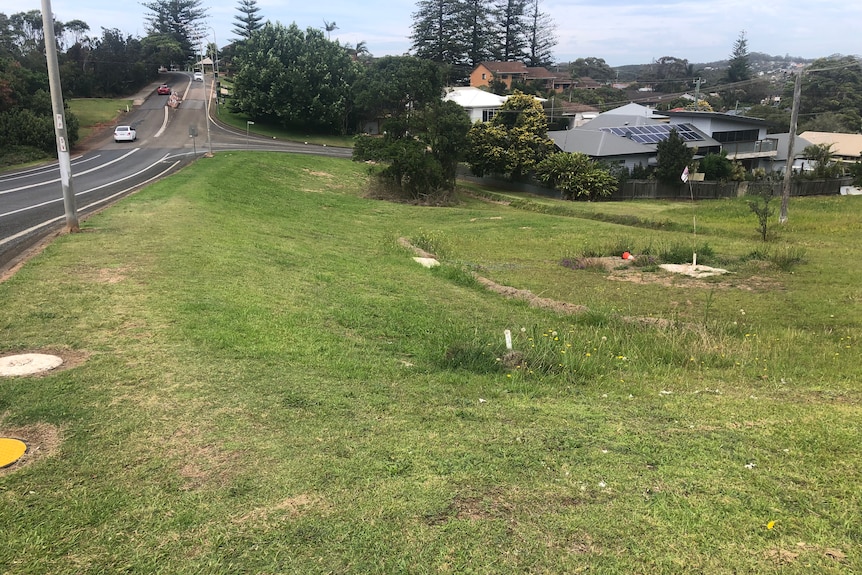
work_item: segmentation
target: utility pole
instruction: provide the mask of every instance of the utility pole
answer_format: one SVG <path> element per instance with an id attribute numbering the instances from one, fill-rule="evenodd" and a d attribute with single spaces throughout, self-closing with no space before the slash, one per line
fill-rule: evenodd
<path id="1" fill-rule="evenodd" d="M 71 164 L 65 114 L 61 87 L 52 8 L 49 0 L 41 0 L 43 28 L 49 78 L 49 83 L 57 149 L 66 219 L 66 228 L 68 232 L 79 232 L 79 225 L 76 210 L 75 196 L 72 183 Z"/>
<path id="2" fill-rule="evenodd" d="M 696 80 L 695 101 L 695 110 L 698 111 L 700 110 L 700 93 L 701 79 L 699 76 Z"/>
<path id="3" fill-rule="evenodd" d="M 789 218 L 787 214 L 791 185 L 791 178 L 794 159 L 794 149 L 798 120 L 801 92 L 802 70 L 798 70 L 795 80 L 789 135 L 788 142 L 788 150 L 783 183 L 782 198 L 779 219 L 779 224 L 785 224 Z"/>

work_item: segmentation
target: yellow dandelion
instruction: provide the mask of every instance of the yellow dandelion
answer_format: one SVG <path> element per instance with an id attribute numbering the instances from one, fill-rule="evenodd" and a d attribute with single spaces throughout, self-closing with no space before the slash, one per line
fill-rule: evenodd
<path id="1" fill-rule="evenodd" d="M 772 530 L 774 527 L 776 522 L 774 520 L 770 520 L 766 525 L 766 529 L 768 530 Z"/>

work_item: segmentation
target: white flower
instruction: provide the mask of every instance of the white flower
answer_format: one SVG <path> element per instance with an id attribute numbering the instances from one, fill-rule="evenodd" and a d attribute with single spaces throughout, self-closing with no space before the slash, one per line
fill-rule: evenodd
<path id="1" fill-rule="evenodd" d="M 747 469 L 754 469 L 756 466 L 756 464 L 752 462 L 745 464 L 744 468 L 745 467 Z"/>
<path id="2" fill-rule="evenodd" d="M 601 488 L 605 488 L 607 485 L 604 481 L 600 481 L 598 484 L 599 487 Z"/>

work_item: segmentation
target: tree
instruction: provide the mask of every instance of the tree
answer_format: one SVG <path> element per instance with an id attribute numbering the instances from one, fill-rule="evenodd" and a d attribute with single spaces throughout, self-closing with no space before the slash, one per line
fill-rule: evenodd
<path id="1" fill-rule="evenodd" d="M 751 79 L 751 70 L 747 45 L 747 40 L 745 31 L 741 31 L 737 39 L 734 44 L 727 72 L 727 81 L 733 83 Z"/>
<path id="2" fill-rule="evenodd" d="M 525 61 L 527 50 L 525 14 L 528 0 L 498 0 L 495 12 L 496 24 L 498 39 L 494 54 L 497 61 Z"/>
<path id="3" fill-rule="evenodd" d="M 438 64 L 412 56 L 387 56 L 374 60 L 353 85 L 354 104 L 356 115 L 361 120 L 375 120 L 388 116 L 398 116 L 413 110 L 424 108 L 428 104 L 441 99 L 443 94 L 444 80 L 442 69 Z"/>
<path id="4" fill-rule="evenodd" d="M 292 126 L 318 130 L 343 132 L 347 131 L 350 108 L 350 90 L 358 74 L 358 66 L 343 47 L 326 39 L 320 29 L 308 28 L 304 34 L 294 23 L 289 26 L 268 23 L 238 47 L 234 62 L 237 69 L 235 73 L 234 96 L 230 101 L 233 111 L 247 114 L 251 119 L 265 119 L 284 126 Z"/>
<path id="5" fill-rule="evenodd" d="M 540 102 L 533 97 L 516 91 L 503 105 L 499 111 L 490 122 L 480 122 L 473 125 L 468 134 L 468 150 L 466 159 L 475 175 L 495 174 L 506 175 L 515 180 L 520 179 L 533 170 L 537 164 L 549 154 L 553 148 L 553 144 L 547 137 L 547 119 Z"/>
<path id="6" fill-rule="evenodd" d="M 563 152 L 550 155 L 541 161 L 536 167 L 536 176 L 539 181 L 561 192 L 563 199 L 571 200 L 578 199 L 585 199 L 592 200 L 603 197 L 608 197 L 618 189 L 618 179 L 598 163 L 582 153 L 569 153 Z"/>
<path id="7" fill-rule="evenodd" d="M 803 156 L 813 162 L 814 166 L 811 176 L 816 179 L 822 179 L 835 178 L 840 176 L 842 172 L 842 166 L 834 160 L 834 153 L 832 149 L 832 144 L 812 144 L 804 148 L 803 152 Z"/>
<path id="8" fill-rule="evenodd" d="M 336 23 L 335 21 L 329 22 L 324 19 L 324 28 L 327 33 L 327 38 L 328 40 L 332 37 L 330 36 L 331 32 L 339 28 Z"/>
<path id="9" fill-rule="evenodd" d="M 151 0 L 142 4 L 147 11 L 145 16 L 148 34 L 164 35 L 169 36 L 178 42 L 186 56 L 193 55 L 199 39 L 203 37 L 204 23 L 207 14 L 206 9 L 201 7 L 202 0 Z"/>
<path id="10" fill-rule="evenodd" d="M 398 189 L 414 199 L 426 200 L 440 197 L 454 190 L 457 164 L 463 152 L 470 123 L 469 117 L 462 107 L 451 101 L 443 102 L 437 99 L 410 113 L 404 112 L 391 118 L 386 122 L 383 137 L 375 137 L 364 135 L 357 137 L 353 154 L 354 161 L 369 161 L 383 162 L 388 165 L 379 173 L 382 179 L 391 181 Z"/>
<path id="11" fill-rule="evenodd" d="M 828 111 L 837 114 L 842 132 L 857 133 L 862 131 L 862 68 L 854 56 L 832 57 L 815 60 L 805 73 L 800 100 L 800 113 L 811 119 Z M 792 102 L 792 82 L 785 89 L 783 101 Z M 807 122 L 804 127 L 808 129 Z"/>
<path id="12" fill-rule="evenodd" d="M 719 154 L 712 153 L 706 155 L 699 163 L 699 170 L 704 173 L 704 179 L 710 181 L 726 181 L 731 180 L 733 173 L 733 168 L 732 163 L 727 157 L 727 153 L 723 151 Z"/>
<path id="13" fill-rule="evenodd" d="M 237 41 L 245 41 L 255 32 L 264 26 L 262 23 L 263 17 L 259 15 L 260 9 L 257 5 L 256 0 L 239 0 L 238 5 L 236 9 L 239 14 L 234 16 L 234 27 L 232 31 L 237 37 Z"/>
<path id="14" fill-rule="evenodd" d="M 656 145 L 657 151 L 657 164 L 655 172 L 656 176 L 659 181 L 669 185 L 676 185 L 681 183 L 680 179 L 684 170 L 690 163 L 694 155 L 694 151 L 686 146 L 684 141 L 679 135 L 675 129 L 671 129 L 668 138 L 660 142 Z"/>
<path id="15" fill-rule="evenodd" d="M 612 68 L 602 58 L 590 57 L 585 58 L 579 58 L 570 64 L 570 72 L 573 78 L 588 77 L 598 81 L 609 81 L 614 79 L 616 74 Z"/>
<path id="16" fill-rule="evenodd" d="M 554 34 L 555 26 L 550 16 L 540 10 L 540 0 L 530 0 L 527 9 L 525 30 L 527 43 L 525 64 L 531 67 L 543 67 L 553 64 L 553 48 L 558 43 Z"/>
<path id="17" fill-rule="evenodd" d="M 461 0 L 459 8 L 456 12 L 457 27 L 460 32 L 458 43 L 463 51 L 462 61 L 472 69 L 480 63 L 492 59 L 493 29 L 491 15 L 490 0 Z"/>
<path id="18" fill-rule="evenodd" d="M 649 65 L 643 76 L 644 80 L 656 83 L 656 90 L 667 93 L 670 92 L 679 92 L 687 89 L 690 83 L 691 75 L 693 71 L 686 59 L 682 59 L 670 56 L 663 56 Z"/>
<path id="19" fill-rule="evenodd" d="M 459 7 L 457 0 L 420 0 L 417 5 L 419 9 L 413 15 L 412 32 L 411 36 L 413 53 L 418 57 L 439 63 L 452 65 L 460 63 L 463 53 L 463 49 L 458 40 L 461 36 L 458 26 L 457 16 Z"/>

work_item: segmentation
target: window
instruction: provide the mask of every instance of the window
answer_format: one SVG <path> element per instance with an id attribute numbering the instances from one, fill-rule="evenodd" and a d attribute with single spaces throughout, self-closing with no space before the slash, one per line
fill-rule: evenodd
<path id="1" fill-rule="evenodd" d="M 484 80 L 488 79 L 486 77 L 486 73 L 482 73 L 481 75 L 481 79 Z"/>
<path id="2" fill-rule="evenodd" d="M 750 142 L 757 141 L 759 136 L 759 129 L 751 129 L 749 130 L 728 131 L 720 132 L 715 132 L 711 135 L 715 140 L 723 144 L 742 142 Z"/>
<path id="3" fill-rule="evenodd" d="M 482 120 L 485 122 L 490 121 L 497 114 L 497 110 L 492 109 L 490 110 L 483 110 L 482 115 Z"/>

